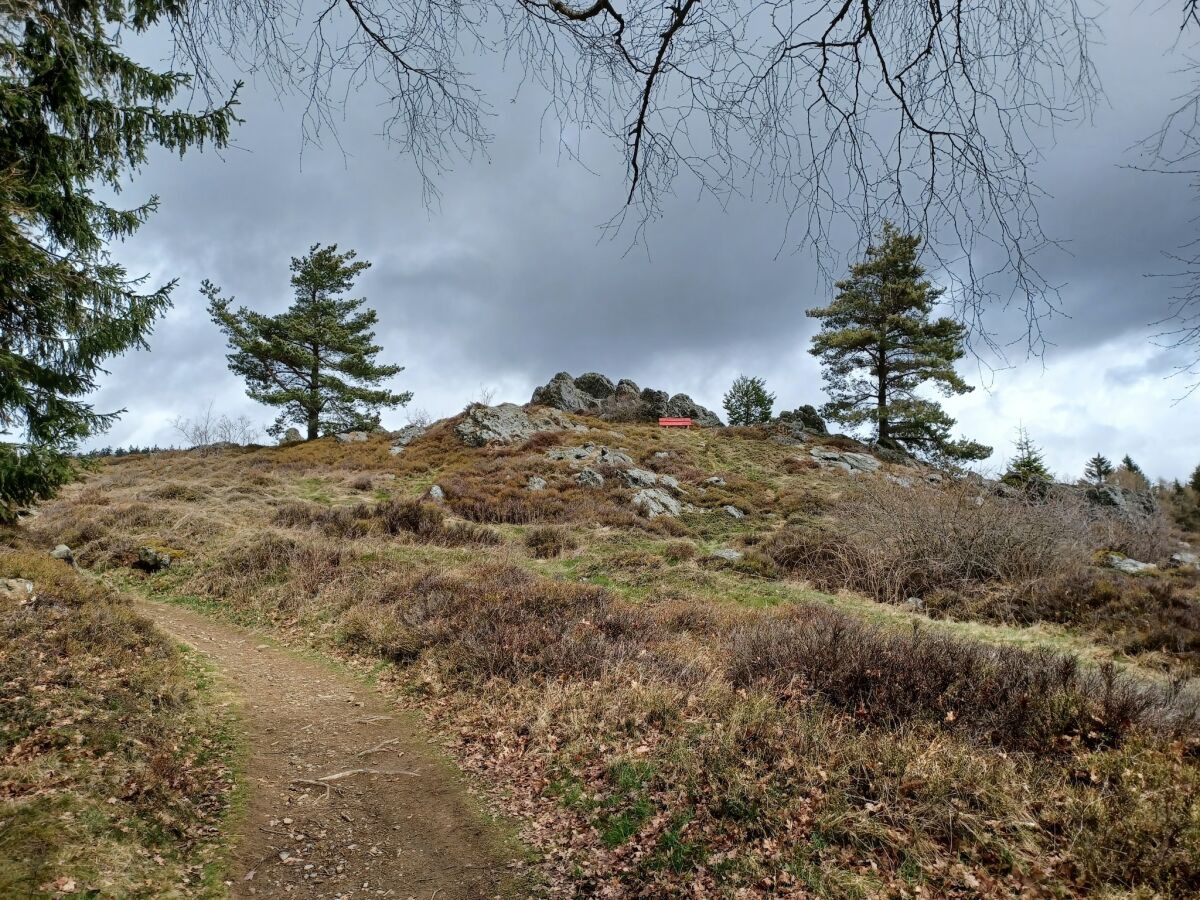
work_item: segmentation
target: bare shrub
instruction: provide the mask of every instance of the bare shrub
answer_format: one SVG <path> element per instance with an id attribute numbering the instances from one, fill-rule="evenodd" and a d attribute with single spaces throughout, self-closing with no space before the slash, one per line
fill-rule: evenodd
<path id="1" fill-rule="evenodd" d="M 194 418 L 174 417 L 170 424 L 184 439 L 190 447 L 208 452 L 214 444 L 232 444 L 240 446 L 252 443 L 260 436 L 260 429 L 245 414 L 234 418 L 226 414 L 215 415 L 213 409 L 214 404 L 211 400 L 206 408 Z"/>
<path id="2" fill-rule="evenodd" d="M 1088 561 L 1091 527 L 1084 501 L 1069 494 L 1054 495 L 1043 501 L 1005 499 L 981 492 L 978 486 L 964 480 L 941 488 L 919 485 L 908 488 L 879 479 L 861 482 L 839 506 L 837 523 L 785 529 L 764 545 L 764 552 L 786 571 L 801 573 L 826 587 L 851 587 L 888 602 L 934 591 L 1000 581 L 1019 583 L 1076 572 Z"/>
<path id="3" fill-rule="evenodd" d="M 543 559 L 556 557 L 566 552 L 574 550 L 578 547 L 578 542 L 570 532 L 563 528 L 552 526 L 540 526 L 532 529 L 525 534 L 524 542 L 526 547 L 534 557 Z"/>
<path id="4" fill-rule="evenodd" d="M 412 500 L 390 500 L 376 506 L 375 516 L 382 524 L 387 533 L 392 535 L 407 533 L 422 537 L 434 537 L 444 526 L 445 515 L 441 508 L 432 503 Z"/>
<path id="5" fill-rule="evenodd" d="M 374 488 L 374 483 L 371 477 L 366 475 L 359 475 L 350 482 L 350 487 L 354 490 L 362 492 L 370 491 Z"/>

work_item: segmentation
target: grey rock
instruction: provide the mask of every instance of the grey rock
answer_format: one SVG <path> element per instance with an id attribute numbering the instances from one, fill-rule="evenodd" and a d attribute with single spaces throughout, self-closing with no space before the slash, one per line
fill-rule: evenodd
<path id="1" fill-rule="evenodd" d="M 781 412 L 775 421 L 791 426 L 801 431 L 819 435 L 827 434 L 827 424 L 812 405 L 805 404 L 793 410 Z"/>
<path id="2" fill-rule="evenodd" d="M 589 443 L 577 447 L 553 448 L 546 453 L 547 458 L 558 461 L 581 462 L 586 461 L 613 466 L 619 468 L 632 465 L 633 461 L 629 455 L 621 451 Z"/>
<path id="3" fill-rule="evenodd" d="M 722 487 L 726 485 L 726 481 L 720 476 L 712 476 L 704 480 L 703 484 L 713 486 Z"/>
<path id="4" fill-rule="evenodd" d="M 72 549 L 64 544 L 59 544 L 49 552 L 49 557 L 74 565 L 75 561 Z"/>
<path id="5" fill-rule="evenodd" d="M 674 490 L 680 490 L 680 485 L 678 481 L 674 476 L 664 474 L 660 474 L 657 476 L 658 480 L 658 484 L 668 487 Z"/>
<path id="6" fill-rule="evenodd" d="M 711 557 L 731 562 L 736 562 L 744 558 L 744 553 L 732 548 L 721 548 L 712 552 Z"/>
<path id="7" fill-rule="evenodd" d="M 1172 554 L 1170 558 L 1171 566 L 1175 568 L 1200 568 L 1200 555 L 1187 551 L 1179 551 Z"/>
<path id="8" fill-rule="evenodd" d="M 600 373 L 590 372 L 579 376 L 574 379 L 574 385 L 577 389 L 594 398 L 602 400 L 612 396 L 616 393 L 616 387 L 610 379 Z"/>
<path id="9" fill-rule="evenodd" d="M 736 520 L 740 520 L 745 518 L 745 513 L 734 505 L 726 505 L 722 507 L 723 512 L 730 517 Z"/>
<path id="10" fill-rule="evenodd" d="M 722 423 L 715 413 L 701 406 L 684 394 L 668 395 L 665 391 L 642 389 L 634 382 L 623 379 L 615 385 L 610 379 L 599 373 L 587 373 L 576 378 L 565 372 L 560 372 L 548 383 L 534 390 L 532 403 L 568 412 L 595 415 L 610 421 L 635 421 L 652 422 L 663 416 L 690 417 L 696 425 L 703 427 L 720 427 Z"/>
<path id="11" fill-rule="evenodd" d="M 526 485 L 527 490 L 534 492 L 546 489 L 548 483 L 545 479 L 539 476 L 533 475 L 528 478 Z"/>
<path id="12" fill-rule="evenodd" d="M 712 428 L 723 427 L 723 423 L 715 413 L 698 404 L 685 394 L 676 394 L 668 400 L 666 416 L 691 418 L 694 426 Z"/>
<path id="13" fill-rule="evenodd" d="M 1158 570 L 1156 565 L 1134 560 L 1117 553 L 1108 553 L 1104 558 L 1104 563 L 1109 567 L 1127 574 L 1134 575 L 1147 574 Z"/>
<path id="14" fill-rule="evenodd" d="M 912 479 L 906 476 L 899 476 L 888 473 L 884 475 L 888 482 L 892 483 L 905 488 L 910 488 L 914 485 Z"/>
<path id="15" fill-rule="evenodd" d="M 425 434 L 428 429 L 426 426 L 418 424 L 411 424 L 392 434 L 393 440 L 389 452 L 392 455 L 397 455 L 403 452 L 405 448 L 413 441 Z"/>
<path id="16" fill-rule="evenodd" d="M 653 458 L 658 459 L 666 459 L 671 457 L 672 455 L 671 451 L 665 450 L 657 451 L 652 454 Z"/>
<path id="17" fill-rule="evenodd" d="M 14 578 L 2 578 L 0 582 L 0 600 L 23 604 L 35 599 L 35 590 L 33 582 L 26 579 Z"/>
<path id="18" fill-rule="evenodd" d="M 605 479 L 601 474 L 590 468 L 585 468 L 580 471 L 576 477 L 576 481 L 581 485 L 588 487 L 598 488 L 603 486 Z"/>
<path id="19" fill-rule="evenodd" d="M 658 483 L 659 477 L 654 473 L 643 469 L 635 468 L 624 469 L 620 474 L 622 478 L 629 487 L 649 487 Z"/>
<path id="20" fill-rule="evenodd" d="M 918 597 L 909 597 L 904 602 L 904 606 L 910 610 L 916 612 L 924 612 L 926 607 L 924 600 Z"/>
<path id="21" fill-rule="evenodd" d="M 839 467 L 846 471 L 873 473 L 881 467 L 882 463 L 869 454 L 846 451 L 841 451 L 827 447 L 817 447 L 810 450 L 810 455 L 820 464 L 826 467 Z"/>
<path id="22" fill-rule="evenodd" d="M 938 472 L 927 472 L 924 477 L 925 481 L 931 484 L 941 484 L 944 479 L 942 474 Z"/>
<path id="23" fill-rule="evenodd" d="M 369 436 L 367 432 L 361 431 L 353 431 L 336 434 L 336 440 L 342 443 L 353 443 L 366 442 Z"/>
<path id="24" fill-rule="evenodd" d="M 628 379 L 621 379 L 617 384 L 615 392 L 615 397 L 619 400 L 630 400 L 637 399 L 641 393 L 641 389 L 636 383 Z"/>
<path id="25" fill-rule="evenodd" d="M 434 484 L 429 489 L 426 495 L 428 499 L 438 503 L 441 503 L 445 501 L 446 497 L 444 490 L 440 485 Z"/>
<path id="26" fill-rule="evenodd" d="M 138 567 L 150 572 L 156 572 L 164 570 L 170 567 L 172 561 L 169 554 L 158 551 L 151 547 L 145 546 L 139 549 L 138 558 Z"/>
<path id="27" fill-rule="evenodd" d="M 633 506 L 648 518 L 655 518 L 661 515 L 678 516 L 682 511 L 682 504 L 670 494 L 658 488 L 646 488 L 635 493 L 632 499 Z"/>
<path id="28" fill-rule="evenodd" d="M 560 372 L 547 384 L 536 389 L 532 396 L 531 403 L 573 413 L 582 413 L 591 411 L 598 405 L 596 399 L 577 386 L 574 379 L 568 373 Z"/>
<path id="29" fill-rule="evenodd" d="M 298 443 L 303 440 L 302 436 L 299 430 L 294 427 L 289 427 L 280 441 L 280 445 L 285 445 Z"/>
<path id="30" fill-rule="evenodd" d="M 536 409 L 528 411 L 512 403 L 507 403 L 494 406 L 477 406 L 470 409 L 455 427 L 457 435 L 468 446 L 479 447 L 494 443 L 509 443 L 526 440 L 536 433 L 544 431 L 584 430 L 583 426 L 574 425 L 559 411 L 552 409 Z"/>

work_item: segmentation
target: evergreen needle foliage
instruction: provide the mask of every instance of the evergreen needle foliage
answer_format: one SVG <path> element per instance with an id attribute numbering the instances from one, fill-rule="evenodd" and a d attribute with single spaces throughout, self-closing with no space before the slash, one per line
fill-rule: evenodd
<path id="1" fill-rule="evenodd" d="M 762 378 L 740 375 L 734 381 L 724 397 L 723 403 L 730 425 L 743 426 L 764 423 L 770 421 L 776 396 L 766 390 L 765 382 Z"/>
<path id="2" fill-rule="evenodd" d="M 1036 445 L 1024 427 L 1018 429 L 1018 437 L 1015 443 L 1015 454 L 1002 478 L 1003 483 L 1019 487 L 1028 486 L 1035 483 L 1045 483 L 1052 480 L 1041 450 Z"/>
<path id="3" fill-rule="evenodd" d="M 918 388 L 931 383 L 945 396 L 972 391 L 953 368 L 964 355 L 965 327 L 948 318 L 930 319 L 931 311 L 945 290 L 931 286 L 918 259 L 921 236 L 905 233 L 885 222 L 880 242 L 868 247 L 865 260 L 852 266 L 850 277 L 837 283 L 837 296 L 829 306 L 809 309 L 807 315 L 821 320 L 821 330 L 813 338 L 810 352 L 822 361 L 825 386 L 831 399 L 822 409 L 823 416 L 851 427 L 872 424 L 878 444 L 897 447 L 950 461 L 979 460 L 991 454 L 991 448 L 972 441 L 950 439 L 954 420 L 935 402 L 917 395 Z"/>
<path id="4" fill-rule="evenodd" d="M 1115 470 L 1110 460 L 1098 453 L 1088 461 L 1084 471 L 1085 478 L 1097 485 L 1102 485 Z"/>
<path id="5" fill-rule="evenodd" d="M 110 258 L 108 243 L 134 233 L 157 207 L 156 197 L 130 209 L 111 206 L 102 197 L 120 190 L 156 145 L 181 153 L 208 141 L 223 147 L 234 122 L 233 103 L 195 115 L 168 107 L 189 79 L 182 74 L 145 69 L 119 51 L 121 31 L 142 32 L 179 9 L 177 3 L 158 0 L 76 0 L 70 3 L 11 0 L 0 15 L 0 251 L 0 437 L 8 439 L 0 443 L 0 521 L 12 521 L 23 507 L 51 494 L 74 473 L 70 457 L 81 439 L 104 430 L 119 413 L 99 413 L 81 399 L 94 389 L 104 360 L 144 344 L 155 320 L 168 306 L 175 281 L 151 290 Z"/>
<path id="6" fill-rule="evenodd" d="M 1191 475 L 1189 481 L 1189 485 L 1193 491 L 1200 495 L 1200 464 L 1198 464 Z"/>
<path id="7" fill-rule="evenodd" d="M 305 428 L 308 438 L 354 430 L 370 430 L 378 425 L 380 409 L 408 404 L 411 392 L 395 393 L 379 385 L 403 370 L 402 366 L 374 362 L 382 348 L 374 344 L 375 310 L 361 308 L 366 299 L 343 297 L 352 289 L 355 278 L 371 264 L 357 259 L 353 249 L 339 254 L 336 244 L 325 247 L 313 245 L 306 256 L 292 259 L 291 266 L 295 302 L 283 313 L 271 317 L 243 307 L 231 309 L 232 298 L 222 298 L 219 288 L 206 280 L 202 287 L 213 320 L 226 334 L 232 351 L 227 357 L 232 371 L 247 379 L 247 395 L 258 402 L 283 408 L 269 432 L 280 437 L 292 422 Z"/>

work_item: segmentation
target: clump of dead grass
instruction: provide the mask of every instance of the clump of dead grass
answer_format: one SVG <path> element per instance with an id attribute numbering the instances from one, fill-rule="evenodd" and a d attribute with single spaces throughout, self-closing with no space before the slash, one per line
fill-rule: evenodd
<path id="1" fill-rule="evenodd" d="M 215 828 L 227 804 L 231 781 L 224 757 L 228 750 L 221 723 L 203 711 L 177 648 L 132 609 L 127 600 L 39 550 L 0 550 L 0 576 L 33 580 L 37 596 L 28 602 L 0 599 L 0 706 L 4 709 L 0 738 L 0 892 L 7 896 L 148 896 L 189 895 L 201 889 L 203 862 L 212 858 Z"/>

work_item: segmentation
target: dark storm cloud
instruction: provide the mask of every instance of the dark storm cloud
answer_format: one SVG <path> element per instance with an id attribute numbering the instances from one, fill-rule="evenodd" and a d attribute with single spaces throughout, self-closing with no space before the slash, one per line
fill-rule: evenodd
<path id="1" fill-rule="evenodd" d="M 785 406 L 821 401 L 819 371 L 804 351 L 813 329 L 803 310 L 829 296 L 811 250 L 783 244 L 787 212 L 769 204 L 736 199 L 726 207 L 691 195 L 686 181 L 639 244 L 628 228 L 611 237 L 600 227 L 622 208 L 624 177 L 617 152 L 584 136 L 579 144 L 589 168 L 559 159 L 558 134 L 533 90 L 508 103 L 517 75 L 484 69 L 480 75 L 500 107 L 489 159 L 458 163 L 439 180 L 443 200 L 425 209 L 413 167 L 376 136 L 381 109 L 369 93 L 353 96 L 335 142 L 318 147 L 301 142 L 301 102 L 252 83 L 246 90 L 234 147 L 219 155 L 156 156 L 129 192 L 161 194 L 162 211 L 119 252 L 132 271 L 180 280 L 175 309 L 158 325 L 149 351 L 117 360 L 96 401 L 102 407 L 130 410 L 108 440 L 170 442 L 169 417 L 192 414 L 211 399 L 222 409 L 269 421 L 272 414 L 250 403 L 224 367 L 222 339 L 204 312 L 197 285 L 207 276 L 248 305 L 275 312 L 289 303 L 288 260 L 315 242 L 337 242 L 375 263 L 359 285 L 381 317 L 378 335 L 388 357 L 408 366 L 397 383 L 416 392 L 414 406 L 448 415 L 487 386 L 501 399 L 526 400 L 533 386 L 560 370 L 594 370 L 693 395 L 715 407 L 728 381 L 740 371 L 764 375 Z M 1057 417 L 1097 416 L 1091 392 L 1126 389 L 1166 407 L 1182 386 L 1162 381 L 1164 362 L 1145 341 L 1166 308 L 1166 286 L 1144 276 L 1167 265 L 1161 255 L 1189 239 L 1195 194 L 1185 183 L 1124 168 L 1133 141 L 1152 130 L 1183 85 L 1171 71 L 1179 62 L 1164 55 L 1178 25 L 1166 14 L 1113 9 L 1104 18 L 1109 41 L 1096 55 L 1110 97 L 1091 123 L 1063 133 L 1034 172 L 1048 196 L 1042 208 L 1045 229 L 1069 250 L 1044 254 L 1044 272 L 1062 287 L 1063 316 L 1048 322 L 1053 377 L 1070 381 L 1053 359 L 1102 373 L 1087 384 L 1050 384 L 1036 360 L 996 374 L 992 393 L 978 392 L 955 406 L 970 433 L 1004 445 L 1016 420 L 1037 418 L 1021 408 L 1018 395 L 1036 391 Z M 1078 439 L 1047 425 L 1065 466 L 1079 445 L 1109 438 L 1115 422 Z M 997 311 L 988 323 L 1005 337 L 1019 331 L 1019 315 Z M 1161 455 L 1164 467 L 1184 464 Z"/>

